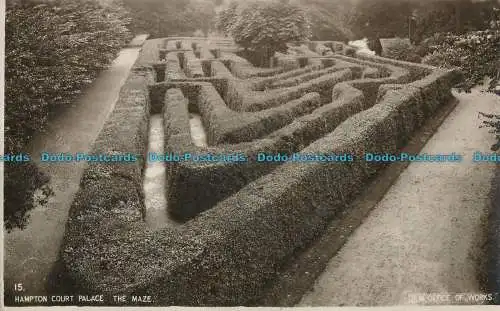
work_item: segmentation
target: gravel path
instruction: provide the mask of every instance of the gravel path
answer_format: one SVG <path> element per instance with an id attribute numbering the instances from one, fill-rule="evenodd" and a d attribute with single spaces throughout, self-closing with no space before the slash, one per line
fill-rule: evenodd
<path id="1" fill-rule="evenodd" d="M 166 187 L 166 163 L 159 161 L 147 161 L 145 170 L 143 187 L 145 196 L 146 216 L 145 221 L 150 229 L 155 230 L 166 227 L 175 227 L 181 224 L 170 217 L 167 211 L 167 200 L 165 191 Z M 148 148 L 148 152 L 159 154 L 164 154 L 164 133 L 163 118 L 161 114 L 156 114 L 151 116 L 150 121 Z"/>
<path id="2" fill-rule="evenodd" d="M 455 94 L 459 100 L 459 104 L 420 153 L 436 154 L 457 152 L 465 155 L 462 163 L 411 163 L 374 209 L 331 261 L 310 292 L 303 297 L 298 306 L 312 306 L 355 305 L 362 306 L 393 305 L 414 303 L 415 293 L 433 293 L 425 299 L 440 298 L 443 304 L 450 304 L 449 296 L 438 296 L 434 294 L 481 293 L 482 254 L 486 228 L 484 223 L 487 212 L 490 183 L 495 167 L 494 163 L 472 163 L 472 155 L 474 151 L 490 153 L 489 148 L 495 137 L 484 128 L 479 128 L 481 121 L 478 117 L 478 111 L 499 113 L 500 107 L 500 97 L 490 94 L 482 94 L 476 90 L 469 94 Z M 461 303 L 467 303 L 466 298 L 461 299 Z"/>
<path id="3" fill-rule="evenodd" d="M 4 233 L 4 263 L 4 277 L 6 290 L 11 289 L 13 283 L 22 283 L 26 289 L 24 295 L 32 294 L 43 295 L 46 291 L 47 281 L 57 259 L 60 246 L 63 236 L 68 213 L 71 204 L 78 187 L 84 168 L 83 163 L 74 162 L 66 164 L 40 164 L 40 152 L 45 151 L 52 153 L 64 153 L 89 152 L 92 145 L 106 120 L 113 109 L 121 87 L 125 81 L 131 68 L 139 54 L 140 47 L 123 49 L 110 68 L 102 73 L 84 94 L 73 106 L 63 111 L 50 123 L 46 133 L 35 138 L 31 152 L 32 159 L 39 165 L 41 169 L 51 177 L 51 186 L 55 193 L 46 207 L 34 209 L 30 214 L 28 227 L 24 230 L 16 230 L 8 234 Z M 143 39 L 143 37 L 133 39 L 134 44 Z"/>
<path id="4" fill-rule="evenodd" d="M 201 120 L 201 116 L 199 114 L 195 114 L 191 113 L 189 123 L 190 121 L 191 137 L 195 146 L 200 147 L 208 147 L 206 133 Z"/>

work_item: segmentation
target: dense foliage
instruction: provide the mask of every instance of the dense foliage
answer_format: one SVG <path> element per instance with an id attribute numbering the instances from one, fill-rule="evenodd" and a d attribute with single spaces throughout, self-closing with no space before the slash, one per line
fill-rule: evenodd
<path id="1" fill-rule="evenodd" d="M 231 27 L 235 21 L 237 17 L 238 13 L 238 2 L 234 1 L 232 1 L 227 8 L 223 10 L 218 14 L 216 22 L 216 29 L 220 32 L 226 35 L 230 35 L 231 33 Z"/>
<path id="2" fill-rule="evenodd" d="M 430 54 L 423 58 L 423 62 L 429 64 L 446 68 L 459 67 L 464 73 L 465 79 L 458 87 L 463 90 L 468 91 L 474 86 L 483 82 L 486 76 L 493 78 L 490 85 L 490 89 L 493 89 L 498 81 L 498 77 L 500 60 L 500 31 L 491 29 L 489 30 L 470 32 L 463 35 L 455 35 L 451 34 L 443 35 L 437 35 L 433 38 L 434 44 L 429 46 Z"/>
<path id="3" fill-rule="evenodd" d="M 414 14 L 416 18 L 417 28 L 415 33 L 417 43 L 425 38 L 431 36 L 435 33 L 461 33 L 471 31 L 487 29 L 490 18 L 491 10 L 495 5 L 496 0 L 491 0 L 479 2 L 467 0 L 446 1 L 441 0 L 428 3 L 420 3 L 414 6 Z"/>
<path id="4" fill-rule="evenodd" d="M 123 0 L 125 9 L 129 11 L 132 21 L 129 28 L 136 33 L 148 33 L 151 38 L 157 38 L 171 36 L 191 36 L 195 31 L 200 29 L 206 34 L 210 29 L 216 15 L 215 10 L 215 6 L 214 1 L 204 0 Z"/>
<path id="5" fill-rule="evenodd" d="M 403 37 L 407 36 L 408 32 L 408 18 L 412 12 L 412 8 L 409 0 L 396 1 L 392 0 L 364 0 L 357 3 L 352 10 L 351 17 L 349 21 L 349 25 L 357 38 L 380 38 Z"/>
<path id="6" fill-rule="evenodd" d="M 357 37 L 377 38 L 408 37 L 409 33 L 409 19 L 413 16 L 416 24 L 415 41 L 417 42 L 437 32 L 452 32 L 461 33 L 465 31 L 484 30 L 488 25 L 484 22 L 490 19 L 488 15 L 496 0 L 491 0 L 479 2 L 471 0 L 458 0 L 454 1 L 444 0 L 423 1 L 407 0 L 396 1 L 390 0 L 364 0 L 357 2 L 352 11 L 351 17 L 348 23 Z"/>
<path id="7" fill-rule="evenodd" d="M 205 37 L 213 27 L 215 23 L 216 19 L 215 5 L 213 2 L 206 0 L 193 0 L 188 4 L 184 13 L 184 19 L 186 23 L 196 30 L 200 30 L 204 33 Z"/>
<path id="8" fill-rule="evenodd" d="M 490 78 L 489 90 L 499 93 L 500 77 L 500 10 L 496 8 L 491 10 L 490 14 L 491 18 L 488 29 L 480 31 L 472 31 L 462 35 L 446 34 L 437 34 L 432 37 L 425 40 L 421 43 L 431 52 L 422 60 L 425 63 L 446 68 L 458 67 L 463 71 L 465 80 L 458 86 L 460 90 L 468 91 L 476 85 L 483 83 L 486 76 Z M 487 119 L 483 121 L 483 125 L 491 128 L 498 141 L 492 146 L 492 150 L 496 150 L 500 149 L 500 115 L 490 114 L 480 114 Z"/>
<path id="9" fill-rule="evenodd" d="M 117 50 L 131 37 L 126 27 L 127 19 L 122 15 L 123 11 L 111 0 L 104 6 L 93 0 L 55 0 L 39 1 L 29 0 L 27 1 L 9 1 L 6 12 L 5 97 L 5 153 L 22 153 L 33 136 L 44 129 L 50 112 L 57 108 L 71 103 L 80 92 L 96 77 L 97 73 L 107 66 L 116 55 Z M 22 226 L 26 219 L 25 212 L 33 208 L 33 191 L 47 184 L 47 180 L 32 163 L 18 164 L 5 164 L 5 174 L 4 220 L 7 227 Z"/>
<path id="10" fill-rule="evenodd" d="M 292 41 L 300 41 L 310 37 L 310 25 L 305 13 L 299 6 L 294 5 L 284 2 L 264 2 L 256 1 L 236 6 L 232 5 L 219 16 L 219 29 L 231 34 L 237 44 L 262 56 L 260 65 L 265 66 L 269 65 L 268 62 L 277 51 L 287 51 L 286 43 Z"/>
<path id="11" fill-rule="evenodd" d="M 349 18 L 352 6 L 350 1 L 342 0 L 294 0 L 296 4 L 301 6 L 305 11 L 309 20 L 311 21 L 311 40 L 324 41 L 322 40 L 342 41 L 347 42 L 355 37 L 346 24 Z"/>

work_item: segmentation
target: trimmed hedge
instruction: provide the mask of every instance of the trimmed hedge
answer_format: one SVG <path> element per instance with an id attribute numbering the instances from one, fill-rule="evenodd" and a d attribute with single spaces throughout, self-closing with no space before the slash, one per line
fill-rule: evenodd
<path id="1" fill-rule="evenodd" d="M 263 68 L 255 67 L 247 60 L 232 53 L 225 52 L 221 53 L 219 59 L 227 66 L 230 71 L 236 78 L 243 79 L 247 79 L 253 77 L 264 77 L 273 75 L 278 74 L 285 71 L 290 69 L 289 67 L 285 67 L 281 66 L 274 68 Z M 298 67 L 298 64 L 293 65 Z"/>
<path id="2" fill-rule="evenodd" d="M 135 88 L 141 99 L 124 100 L 132 93 L 122 93 L 109 125 L 112 135 L 102 136 L 102 144 L 116 151 L 145 148 L 143 120 L 149 107 L 163 110 L 165 129 L 166 153 L 241 153 L 253 160 L 258 152 L 290 154 L 300 151 L 305 154 L 355 154 L 358 159 L 351 162 L 323 163 L 259 163 L 252 161 L 241 163 L 221 163 L 177 162 L 168 166 L 166 195 L 170 214 L 188 221 L 181 226 L 153 231 L 145 228 L 141 215 L 143 208 L 140 164 L 129 166 L 91 166 L 87 169 L 78 194 L 72 207 L 61 256 L 69 277 L 77 283 L 82 294 L 100 292 L 107 296 L 123 294 L 152 295 L 156 305 L 227 306 L 255 304 L 265 289 L 267 282 L 273 279 L 281 267 L 299 250 L 310 243 L 337 214 L 343 211 L 351 200 L 384 165 L 359 161 L 364 152 L 397 152 L 419 126 L 443 104 L 452 98 L 451 87 L 458 76 L 456 72 L 415 65 L 400 68 L 406 64 L 334 56 L 334 66 L 340 66 L 347 79 L 317 79 L 298 85 L 306 91 L 303 98 L 272 109 L 247 114 L 272 119 L 276 116 L 294 115 L 292 122 L 281 120 L 280 129 L 266 129 L 262 137 L 253 141 L 230 144 L 216 141 L 222 132 L 225 115 L 238 114 L 224 105 L 220 91 L 226 88 L 227 93 L 239 83 L 250 90 L 252 85 L 231 77 L 190 79 L 153 84 L 144 93 L 145 84 L 152 83 L 152 68 L 143 68 L 141 76 L 135 74 L 126 82 L 125 90 Z M 218 145 L 201 148 L 194 146 L 190 137 L 189 110 L 199 110 L 207 132 Z M 125 106 L 133 108 L 128 131 L 117 141 Z M 308 94 L 324 82 L 325 102 L 317 102 L 321 94 Z M 227 75 L 214 60 L 209 69 Z M 267 127 L 279 127 L 266 121 L 256 121 Z M 119 191 L 118 185 L 125 185 L 129 191 Z"/>
<path id="3" fill-rule="evenodd" d="M 267 137 L 251 142 L 232 145 L 220 145 L 216 147 L 200 148 L 194 147 L 191 142 L 189 123 L 185 121 L 187 113 L 187 106 L 178 100 L 173 100 L 168 94 L 172 91 L 167 91 L 167 99 L 165 109 L 165 132 L 167 152 L 178 153 L 203 153 L 207 152 L 220 153 L 244 153 L 250 158 L 255 158 L 257 153 L 263 151 L 288 154 L 298 151 L 306 145 L 330 131 L 348 116 L 361 110 L 364 106 L 362 93 L 356 90 L 338 89 L 335 101 L 323 107 L 317 108 L 309 114 L 295 119 L 292 123 L 272 133 Z M 195 164 L 188 162 L 170 165 L 176 169 L 170 172 L 170 179 L 176 178 L 168 185 L 169 209 L 175 217 L 182 219 L 188 219 L 209 208 L 219 201 L 238 190 L 249 181 L 261 176 L 277 165 L 275 164 L 241 163 L 232 165 L 221 163 L 207 165 Z M 305 95 L 305 100 L 314 102 L 319 105 L 319 94 Z M 268 132 L 277 126 L 273 123 L 269 129 L 260 128 Z M 342 97 L 337 95 L 344 92 L 352 94 Z M 204 109 L 200 108 L 203 118 Z M 180 116 L 177 121 L 176 112 Z M 296 105 L 294 101 L 289 106 Z M 172 131 L 175 135 L 171 136 Z"/>
<path id="4" fill-rule="evenodd" d="M 190 106 L 199 106 L 195 109 L 200 111 L 208 136 L 210 145 L 225 143 L 237 143 L 261 137 L 284 125 L 288 124 L 292 119 L 281 119 L 280 122 L 270 123 L 265 120 L 277 120 L 276 116 L 288 116 L 288 109 L 295 105 L 294 101 L 284 105 L 254 113 L 237 113 L 228 109 L 219 95 L 210 84 L 201 83 L 212 79 L 195 79 L 190 82 L 179 82 L 155 85 L 152 89 L 151 96 L 154 111 L 159 111 L 161 94 L 165 94 L 165 90 L 171 87 L 180 87 L 189 98 Z M 364 70 L 359 65 L 355 65 L 351 62 L 378 67 L 376 71 L 382 71 L 384 76 L 391 75 L 385 78 L 373 79 L 364 79 L 349 81 L 346 86 L 349 91 L 354 93 L 359 92 L 353 86 L 363 91 L 366 97 L 360 109 L 370 107 L 374 104 L 377 97 L 379 86 L 385 83 L 401 83 L 408 80 L 408 71 L 391 65 L 382 65 L 367 61 L 339 57 L 329 62 L 339 68 L 346 68 L 355 69 L 359 78 Z M 211 198 L 195 199 L 189 191 L 189 177 L 197 175 L 192 173 L 185 173 L 183 181 L 187 185 L 184 197 L 181 191 L 176 191 L 174 195 L 195 202 L 185 209 L 188 212 L 176 212 L 184 218 L 192 217 L 197 213 L 208 208 L 220 198 Z M 319 137 L 314 134 L 310 135 L 307 130 L 301 135 L 302 126 L 296 127 L 301 122 L 285 127 L 284 132 L 279 130 L 268 137 L 290 137 L 286 129 L 295 129 L 292 141 L 312 142 L 304 136 Z M 176 137 L 174 142 L 167 142 L 167 146 L 172 145 L 172 151 L 179 150 L 184 150 L 184 146 L 192 146 L 187 122 L 184 134 Z M 301 149 L 304 145 L 300 143 L 290 148 L 290 140 L 272 143 L 274 149 L 286 147 L 285 153 Z M 234 183 L 230 177 L 228 182 L 220 182 L 226 186 L 225 190 L 217 190 L 222 193 L 232 193 L 241 187 L 240 181 Z M 316 125 L 320 125 L 325 123 L 336 124 L 336 115 L 331 115 L 326 119 L 315 119 Z M 207 176 L 220 169 L 214 168 L 200 167 L 195 170 L 205 172 Z M 183 199 L 174 199 L 173 211 L 182 206 Z M 218 61 L 219 66 L 229 78 L 228 72 Z M 170 115 L 175 118 L 175 109 L 166 109 L 174 115 Z M 309 116 L 305 116 L 306 123 L 314 119 Z M 319 131 L 317 133 L 326 133 L 334 128 L 326 127 L 327 132 Z M 199 188 L 210 189 L 209 185 L 204 184 Z M 340 88 L 334 87 L 334 97 L 337 92 Z M 332 110 L 329 105 L 324 111 L 329 112 Z M 309 110 L 297 110 L 302 114 Z M 168 126 L 166 126 L 166 137 L 168 137 Z M 221 148 L 211 148 L 215 152 Z M 201 203 L 201 207 L 191 207 Z M 299 116 L 292 113 L 291 118 Z M 238 144 L 231 147 L 238 149 Z M 233 174 L 232 167 L 228 174 Z M 184 138 L 188 142 L 181 143 Z M 291 73 L 279 75 L 286 76 Z M 330 101 L 332 92 L 330 88 Z M 237 185 L 233 187 L 228 184 Z M 217 65 L 212 68 L 217 69 Z M 179 167 L 187 166 L 183 164 Z"/>
<path id="5" fill-rule="evenodd" d="M 222 62 L 218 61 L 212 61 L 211 64 L 211 72 L 210 76 L 214 77 L 227 78 L 232 78 L 231 72 L 227 68 Z"/>
<path id="6" fill-rule="evenodd" d="M 111 262 L 114 268 L 125 269 L 134 263 L 121 262 L 117 265 L 113 258 L 119 252 L 114 248 L 109 249 L 109 253 L 98 255 L 100 251 L 96 248 L 91 250 L 79 247 L 91 243 L 98 243 L 105 244 L 102 239 L 108 239 L 113 236 L 123 244 L 122 250 L 133 252 L 133 242 L 141 243 L 143 236 L 133 235 L 134 230 L 130 231 L 131 236 L 125 237 L 115 235 L 115 231 L 127 224 L 135 224 L 135 231 L 143 228 L 140 224 L 143 220 L 145 212 L 144 197 L 142 190 L 142 178 L 147 145 L 148 125 L 150 106 L 147 85 L 153 82 L 153 68 L 143 67 L 139 58 L 132 69 L 131 73 L 120 91 L 118 100 L 114 110 L 101 131 L 93 146 L 92 153 L 131 153 L 145 156 L 132 163 L 89 163 L 80 182 L 80 187 L 71 207 L 60 257 L 66 264 L 73 261 L 72 256 L 96 256 L 100 259 L 99 264 L 94 258 L 91 270 L 86 270 L 86 264 L 74 262 L 76 265 L 71 267 L 70 275 L 76 279 L 84 281 L 80 285 L 83 291 L 90 283 L 98 280 L 90 280 L 88 272 L 94 269 L 105 269 Z M 65 265 L 66 270 L 70 267 Z"/>
<path id="7" fill-rule="evenodd" d="M 335 67 L 330 67 L 325 69 L 319 70 L 313 72 L 300 75 L 279 81 L 274 82 L 270 87 L 271 89 L 296 86 L 304 82 L 318 78 L 326 74 L 332 73 L 338 71 L 342 69 L 337 66 L 333 66 Z"/>
<path id="8" fill-rule="evenodd" d="M 183 237 L 187 236 L 204 246 L 199 249 L 199 255 L 189 259 L 197 264 L 187 269 L 179 268 L 176 275 L 169 273 L 168 281 L 181 286 L 174 289 L 170 287 L 158 290 L 158 297 L 163 297 L 165 303 L 173 303 L 183 305 L 245 305 L 257 298 L 262 290 L 262 285 L 275 275 L 275 267 L 286 260 L 295 250 L 304 246 L 326 225 L 328 220 L 344 208 L 351 198 L 362 189 L 365 183 L 376 171 L 362 160 L 349 163 L 327 164 L 316 163 L 307 165 L 285 164 L 269 174 L 249 184 L 236 194 L 187 224 L 182 233 Z M 451 97 L 448 81 L 453 73 L 438 73 L 434 78 L 398 91 L 388 91 L 381 102 L 370 109 L 355 115 L 342 124 L 332 133 L 303 150 L 304 153 L 352 153 L 362 157 L 363 152 L 396 152 L 415 128 L 422 116 L 427 117 L 437 106 L 427 106 L 426 94 L 437 88 Z"/>
<path id="9" fill-rule="evenodd" d="M 103 175 L 89 183 L 84 183 L 73 207 L 63 250 L 63 259 L 70 276 L 81 286 L 81 292 L 102 292 L 109 296 L 115 294 L 146 294 L 154 296 L 155 304 L 170 305 L 223 306 L 248 305 L 257 300 L 262 293 L 264 284 L 275 276 L 276 270 L 297 250 L 308 244 L 347 203 L 364 187 L 365 183 L 381 167 L 360 161 L 335 163 L 283 164 L 269 174 L 246 185 L 241 190 L 177 229 L 164 229 L 154 232 L 145 229 L 136 211 L 141 198 L 132 191 L 113 192 L 113 200 L 102 200 L 110 195 L 101 195 L 110 181 Z M 425 118 L 451 96 L 450 88 L 455 72 L 436 71 L 432 76 L 395 90 L 387 90 L 376 105 L 349 118 L 328 135 L 304 148 L 302 153 L 351 153 L 361 157 L 364 152 L 396 152 Z M 346 83 L 335 91 L 336 98 L 341 99 L 349 87 Z M 130 189 L 140 189 L 138 185 L 130 184 Z"/>
<path id="10" fill-rule="evenodd" d="M 287 79 L 299 76 L 305 74 L 310 73 L 316 70 L 319 70 L 325 67 L 329 67 L 334 64 L 329 64 L 330 66 L 323 65 L 323 64 L 316 66 L 307 64 L 305 67 L 288 71 L 269 77 L 264 78 L 257 81 L 253 82 L 253 86 L 254 90 L 260 91 L 264 90 L 266 86 L 271 85 L 280 81 L 281 80 Z"/>
<path id="11" fill-rule="evenodd" d="M 336 71 L 289 88 L 283 89 L 275 89 L 262 92 L 252 91 L 250 86 L 242 86 L 241 82 L 228 80 L 228 92 L 225 99 L 228 104 L 233 110 L 240 111 L 254 112 L 278 106 L 286 102 L 300 97 L 309 92 L 317 92 L 324 96 L 329 97 L 331 89 L 336 83 L 347 80 L 352 79 L 352 73 L 350 69 L 345 69 Z"/>
<path id="12" fill-rule="evenodd" d="M 144 42 L 141 52 L 135 64 L 136 68 L 145 67 L 151 67 L 151 64 L 160 62 L 159 48 L 163 43 L 163 39 L 149 39 Z"/>
<path id="13" fill-rule="evenodd" d="M 289 106 L 294 105 L 293 101 L 278 107 L 254 113 L 236 113 L 227 108 L 222 100 L 210 85 L 197 83 L 198 87 L 188 82 L 162 85 L 167 88 L 176 85 L 184 89 L 185 93 L 190 94 L 191 102 L 198 102 L 199 110 L 209 138 L 209 143 L 213 145 L 223 143 L 235 143 L 252 140 L 259 137 L 277 139 L 272 148 L 286 148 L 282 152 L 289 153 L 299 150 L 312 141 L 311 139 L 319 134 L 326 133 L 334 129 L 336 125 L 351 114 L 341 114 L 336 108 L 337 103 L 325 105 L 311 114 L 298 119 L 296 121 L 304 119 L 304 123 L 294 122 L 266 137 L 259 133 L 268 133 L 286 124 L 286 119 L 279 122 L 271 123 L 264 120 L 276 120 L 273 116 L 286 112 Z M 187 171 L 182 174 L 182 182 L 177 182 L 176 185 L 186 184 L 182 188 L 172 192 L 175 197 L 170 207 L 174 214 L 183 219 L 187 219 L 208 208 L 221 198 L 210 197 L 209 193 L 225 193 L 232 193 L 241 187 L 241 178 L 234 182 L 233 168 L 224 173 L 223 165 L 201 166 L 194 168 L 188 164 L 177 165 Z M 369 79 L 364 78 L 337 84 L 333 89 L 333 99 L 338 98 L 340 94 L 360 94 L 352 96 L 362 96 L 361 104 L 349 113 L 354 113 L 373 106 L 377 97 L 379 87 L 384 83 L 402 83 L 408 81 L 409 71 L 389 65 L 375 64 L 369 61 L 353 60 L 361 64 L 375 66 L 381 69 L 368 67 L 375 70 L 379 75 L 383 75 L 387 78 Z M 233 176 L 224 181 L 217 181 L 224 189 L 212 189 L 211 185 L 201 182 L 202 178 L 193 178 L 199 181 L 189 179 L 198 175 L 203 171 L 206 180 L 210 180 L 210 174 L 218 174 L 222 176 Z M 338 68 L 355 68 L 359 77 L 363 71 L 361 66 L 344 61 L 348 58 L 342 57 L 333 61 Z M 184 150 L 183 146 L 190 145 L 189 128 L 186 122 L 185 133 L 175 139 L 187 139 L 189 142 L 184 142 L 179 146 L 175 145 L 181 141 L 167 142 L 173 146 L 171 151 Z M 198 188 L 207 190 L 207 195 L 194 196 L 190 191 L 192 183 L 201 184 Z M 241 133 L 235 137 L 221 135 L 220 133 L 227 133 L 228 125 L 237 127 Z M 224 145 L 224 148 L 238 149 L 238 145 Z M 216 147 L 211 150 L 222 152 L 220 147 Z M 250 149 L 246 148 L 242 152 L 248 153 Z M 312 117 L 320 112 L 324 115 Z M 310 133 L 310 129 L 315 129 L 316 133 Z M 197 148 L 188 150 L 192 153 Z M 199 92 L 197 97 L 192 94 Z M 252 121 L 257 116 L 256 122 Z M 182 204 L 186 201 L 191 203 Z M 175 114 L 169 117 L 174 118 Z"/>
<path id="14" fill-rule="evenodd" d="M 394 78 L 389 78 L 372 81 L 364 79 L 340 83 L 333 88 L 333 102 L 316 109 L 311 113 L 298 118 L 290 124 L 251 144 L 223 145 L 210 148 L 211 153 L 224 153 L 230 150 L 247 154 L 250 158 L 254 157 L 259 151 L 268 150 L 281 153 L 290 154 L 300 150 L 316 139 L 331 131 L 346 118 L 362 110 L 370 107 L 374 104 L 371 93 L 376 91 L 383 82 L 395 82 L 400 81 L 402 77 Z M 182 219 L 188 219 L 209 208 L 219 200 L 236 191 L 241 187 L 243 173 L 247 168 L 256 171 L 255 167 L 238 164 L 233 166 L 220 164 L 208 166 L 193 165 L 189 163 L 178 164 L 181 180 L 174 184 L 181 186 L 170 194 L 176 197 L 169 200 L 169 208 L 173 214 Z M 177 141 L 167 142 L 170 152 L 185 152 L 185 147 L 190 143 Z M 353 88 L 352 83 L 369 94 L 370 98 L 366 98 L 360 90 Z M 195 188 L 202 189 L 193 196 L 193 184 L 200 185 Z M 191 140 L 189 135 L 185 134 L 175 138 Z M 217 185 L 212 185 L 213 181 L 211 176 L 218 176 Z M 188 149 L 189 152 L 204 152 L 208 150 Z M 239 169 L 240 173 L 235 175 L 235 167 Z M 186 133 L 190 130 L 186 124 Z M 199 177 L 202 172 L 205 179 Z M 258 169 L 264 164 L 257 164 Z M 258 175 L 268 172 L 265 170 Z M 212 130 L 208 127 L 208 133 Z M 173 114 L 170 118 L 174 118 Z"/>

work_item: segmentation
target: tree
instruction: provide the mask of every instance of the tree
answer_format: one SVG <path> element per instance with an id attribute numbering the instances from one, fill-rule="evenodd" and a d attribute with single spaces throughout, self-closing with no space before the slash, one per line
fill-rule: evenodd
<path id="1" fill-rule="evenodd" d="M 187 23 L 192 27 L 203 31 L 206 36 L 208 33 L 211 28 L 216 16 L 215 7 L 214 3 L 210 1 L 202 0 L 191 0 L 189 4 L 188 4 L 184 13 L 184 17 L 185 23 Z"/>
<path id="2" fill-rule="evenodd" d="M 300 41 L 309 38 L 311 34 L 310 29 L 310 24 L 305 13 L 300 7 L 285 3 L 273 1 L 274 2 L 252 2 L 244 5 L 236 10 L 238 11 L 234 18 L 228 18 L 229 25 L 228 29 L 237 44 L 259 55 L 261 60 L 260 66 L 269 66 L 269 61 L 277 51 L 287 51 L 286 43 L 292 41 Z"/>

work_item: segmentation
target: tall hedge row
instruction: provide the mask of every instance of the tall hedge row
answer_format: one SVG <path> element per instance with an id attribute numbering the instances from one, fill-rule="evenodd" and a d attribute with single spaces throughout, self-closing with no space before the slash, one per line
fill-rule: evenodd
<path id="1" fill-rule="evenodd" d="M 34 135 L 43 131 L 50 114 L 57 108 L 71 103 L 97 75 L 100 71 L 108 66 L 124 43 L 132 37 L 126 27 L 128 21 L 124 12 L 115 0 L 100 1 L 96 0 L 7 0 L 5 33 L 5 153 L 15 153 L 24 152 Z M 33 191 L 48 182 L 31 162 L 21 164 L 5 162 L 5 172 L 4 220 L 6 228 L 21 227 L 25 224 L 25 212 L 33 208 Z"/>

